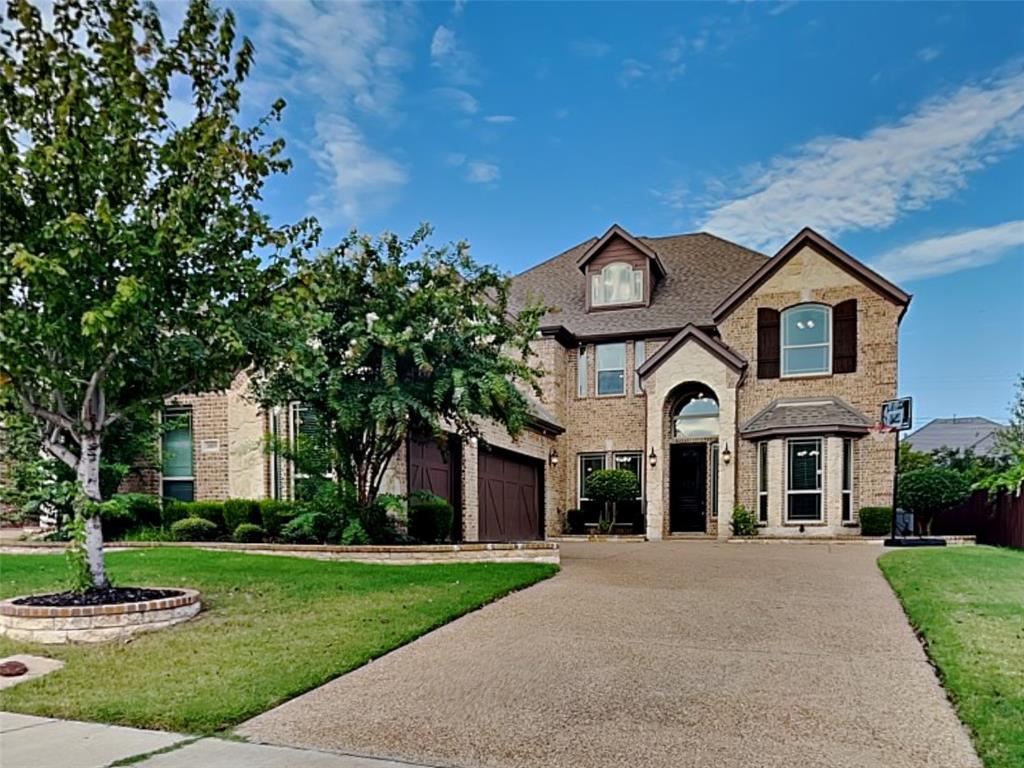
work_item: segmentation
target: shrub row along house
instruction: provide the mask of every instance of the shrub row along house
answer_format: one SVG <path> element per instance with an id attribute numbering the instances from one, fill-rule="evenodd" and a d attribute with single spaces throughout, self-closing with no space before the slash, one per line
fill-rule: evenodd
<path id="1" fill-rule="evenodd" d="M 654 540 L 678 534 L 729 535 L 731 515 L 738 504 L 752 512 L 765 535 L 856 533 L 859 509 L 891 502 L 894 437 L 866 438 L 884 400 L 896 396 L 898 328 L 911 296 L 812 230 L 802 230 L 772 258 L 706 233 L 647 238 L 613 225 L 602 237 L 588 240 L 514 277 L 511 292 L 517 307 L 539 299 L 552 308 L 533 347 L 544 374 L 531 428 L 514 441 L 499 429 L 483 427 L 483 439 L 411 440 L 390 468 L 385 490 L 396 493 L 427 489 L 451 501 L 457 512 L 461 539 L 487 541 L 536 539 L 564 532 L 569 509 L 585 524 L 597 522 L 600 510 L 587 496 L 587 476 L 596 469 L 617 468 L 637 473 L 641 496 L 618 507 L 618 522 Z M 286 460 L 265 449 L 266 437 L 287 438 L 304 429 L 301 404 L 264 412 L 247 399 L 244 375 L 230 391 L 175 398 L 165 413 L 179 427 L 163 435 L 163 475 L 150 473 L 133 481 L 137 488 L 181 499 L 291 498 L 302 483 Z"/>

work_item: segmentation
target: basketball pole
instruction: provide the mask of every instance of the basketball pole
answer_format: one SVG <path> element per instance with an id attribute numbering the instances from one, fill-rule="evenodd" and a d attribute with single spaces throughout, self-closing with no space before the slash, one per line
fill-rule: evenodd
<path id="1" fill-rule="evenodd" d="M 892 510 L 890 543 L 894 545 L 896 540 L 897 502 L 898 495 L 899 459 L 899 449 L 900 445 L 899 434 L 899 430 L 892 430 L 895 437 L 894 459 L 893 466 L 893 477 Z"/>

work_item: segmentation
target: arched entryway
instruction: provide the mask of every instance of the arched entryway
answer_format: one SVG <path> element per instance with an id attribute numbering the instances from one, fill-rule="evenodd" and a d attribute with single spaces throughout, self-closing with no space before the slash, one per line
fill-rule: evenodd
<path id="1" fill-rule="evenodd" d="M 669 399 L 668 437 L 669 451 L 669 476 L 668 495 L 669 533 L 705 533 L 708 529 L 708 517 L 714 515 L 717 496 L 718 474 L 719 402 L 715 392 L 702 383 L 688 382 L 678 386 Z"/>

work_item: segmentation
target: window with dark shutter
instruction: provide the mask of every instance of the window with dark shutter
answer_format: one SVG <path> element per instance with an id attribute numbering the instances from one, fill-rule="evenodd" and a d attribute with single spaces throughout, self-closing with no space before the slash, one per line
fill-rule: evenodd
<path id="1" fill-rule="evenodd" d="M 758 349 L 757 374 L 758 378 L 778 378 L 780 373 L 780 316 L 778 311 L 768 308 L 758 308 Z"/>
<path id="2" fill-rule="evenodd" d="M 855 298 L 836 304 L 833 310 L 833 374 L 852 373 L 856 371 L 857 363 L 857 302 Z"/>

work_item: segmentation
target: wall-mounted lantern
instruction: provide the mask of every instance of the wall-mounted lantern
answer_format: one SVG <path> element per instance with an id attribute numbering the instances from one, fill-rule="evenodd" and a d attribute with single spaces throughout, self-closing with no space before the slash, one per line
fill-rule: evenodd
<path id="1" fill-rule="evenodd" d="M 725 464 L 729 464 L 731 461 L 732 455 L 727 442 L 721 454 L 722 459 Z"/>
<path id="2" fill-rule="evenodd" d="M 556 448 L 552 448 L 549 454 L 549 461 L 552 466 L 557 466 L 559 462 L 559 455 Z"/>
<path id="3" fill-rule="evenodd" d="M 648 459 L 649 460 L 649 464 L 652 468 L 657 466 L 657 456 L 654 448 L 652 445 Z"/>

